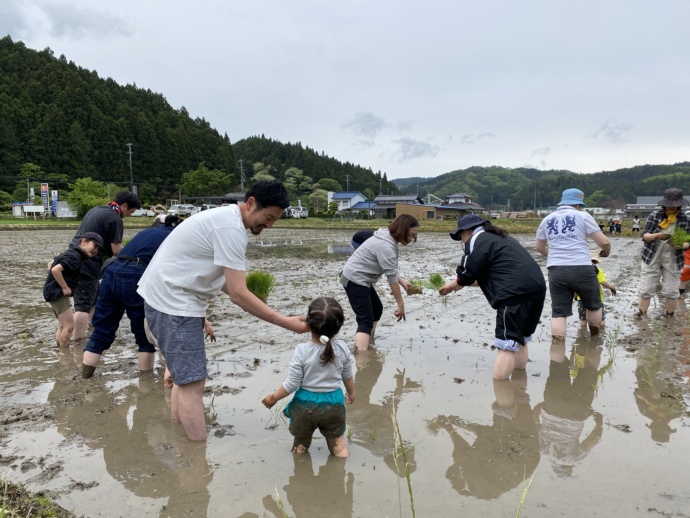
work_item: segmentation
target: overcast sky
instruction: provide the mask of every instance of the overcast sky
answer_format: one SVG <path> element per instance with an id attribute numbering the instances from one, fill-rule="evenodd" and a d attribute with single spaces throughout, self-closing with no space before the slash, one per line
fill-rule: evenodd
<path id="1" fill-rule="evenodd" d="M 430 177 L 475 165 L 528 166 L 588 173 L 643 164 L 667 164 L 690 160 L 690 0 L 247 0 L 169 0 L 157 2 L 141 0 L 1 0 L 0 5 L 0 32 L 37 50 L 48 47 L 82 67 L 96 70 L 99 75 L 162 93 L 174 108 L 186 107 L 192 117 L 203 117 L 233 141 L 259 134 L 284 142 L 298 142 L 335 158 L 386 172 L 389 179 L 417 176 Z"/>

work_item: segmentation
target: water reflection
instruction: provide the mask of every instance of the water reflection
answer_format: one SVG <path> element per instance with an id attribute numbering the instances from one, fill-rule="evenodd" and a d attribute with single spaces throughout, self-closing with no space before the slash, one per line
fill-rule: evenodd
<path id="1" fill-rule="evenodd" d="M 133 494 L 145 498 L 167 498 L 167 504 L 162 507 L 159 516 L 206 516 L 210 496 L 208 486 L 214 476 L 206 459 L 206 443 L 189 442 L 178 427 L 170 423 L 168 407 L 165 400 L 162 380 L 151 373 L 143 373 L 136 384 L 129 384 L 115 391 L 108 388 L 102 378 L 81 380 L 81 360 L 83 347 L 75 347 L 74 351 L 60 350 L 60 370 L 48 400 L 55 410 L 58 432 L 67 438 L 81 437 L 88 448 L 102 451 L 107 473 Z"/>
<path id="2" fill-rule="evenodd" d="M 456 416 L 439 416 L 427 424 L 432 434 L 444 429 L 453 442 L 453 464 L 446 470 L 446 477 L 457 492 L 462 495 L 469 495 L 484 499 L 493 499 L 514 488 L 530 477 L 539 463 L 540 455 L 537 427 L 526 388 L 527 382 L 526 371 L 519 370 L 514 372 L 510 380 L 493 380 L 495 401 L 492 405 L 493 417 L 491 426 L 469 423 Z"/>
<path id="3" fill-rule="evenodd" d="M 598 385 L 603 375 L 611 366 L 611 362 L 600 368 L 602 348 L 597 343 L 582 335 L 572 349 L 570 359 L 566 355 L 566 346 L 564 342 L 554 342 L 551 347 L 551 358 L 548 378 L 545 385 L 543 402 L 539 413 L 541 424 L 539 437 L 542 453 L 548 458 L 555 473 L 560 476 L 571 476 L 576 465 L 587 456 L 593 447 L 598 444 L 602 436 L 603 417 L 599 412 L 594 412 L 592 405 Z M 586 422 L 592 416 L 595 427 L 583 438 Z"/>
<path id="4" fill-rule="evenodd" d="M 398 371 L 394 376 L 396 387 L 385 395 L 381 403 L 372 403 L 371 398 L 372 392 L 378 381 L 383 369 L 383 359 L 374 347 L 370 347 L 367 351 L 359 351 L 356 356 L 357 368 L 355 379 L 356 401 L 347 408 L 347 419 L 350 424 L 351 432 L 350 441 L 369 450 L 373 454 L 382 458 L 387 466 L 401 477 L 405 477 L 405 470 L 401 469 L 399 473 L 395 465 L 394 442 L 394 434 L 392 416 L 393 406 L 396 410 L 404 393 L 422 389 L 420 383 L 405 377 L 405 371 Z M 411 473 L 417 468 L 414 459 L 414 448 L 410 448 L 406 453 L 408 465 Z M 411 444 L 404 444 L 407 449 Z M 399 464 L 403 461 L 398 459 Z"/>
<path id="5" fill-rule="evenodd" d="M 674 358 L 668 354 L 665 343 L 660 344 L 656 343 L 638 350 L 636 354 L 637 367 L 635 373 L 637 381 L 637 387 L 634 392 L 636 402 L 641 414 L 651 420 L 646 425 L 650 432 L 652 440 L 659 443 L 669 442 L 671 435 L 677 431 L 670 423 L 684 414 L 685 408 L 682 391 L 674 381 L 676 363 Z"/>
<path id="6" fill-rule="evenodd" d="M 351 472 L 346 472 L 346 459 L 329 455 L 325 464 L 319 468 L 318 474 L 314 473 L 311 454 L 293 454 L 294 466 L 294 475 L 290 477 L 288 483 L 283 489 L 287 500 L 292 510 L 291 516 L 302 518 L 320 518 L 324 517 L 343 518 L 351 518 L 353 511 L 353 498 L 354 476 Z M 274 495 L 267 495 L 263 500 L 264 508 L 276 518 L 281 518 L 285 515 L 280 508 Z M 256 516 L 250 513 L 245 513 L 242 517 Z"/>

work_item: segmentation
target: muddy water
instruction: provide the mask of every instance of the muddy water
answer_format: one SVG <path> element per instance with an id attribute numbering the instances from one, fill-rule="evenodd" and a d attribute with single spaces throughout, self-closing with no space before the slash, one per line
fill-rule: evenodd
<path id="1" fill-rule="evenodd" d="M 208 347 L 210 377 L 205 398 L 209 436 L 206 445 L 187 442 L 179 425 L 171 424 L 160 371 L 141 377 L 136 368 L 136 350 L 125 318 L 118 339 L 91 380 L 80 379 L 80 347 L 59 351 L 53 346 L 56 321 L 41 295 L 46 261 L 68 244 L 72 231 L 0 232 L 0 309 L 4 318 L 0 331 L 0 473 L 55 498 L 62 506 L 82 516 L 162 516 L 269 517 L 294 516 L 412 516 L 412 505 L 417 516 L 514 516 L 526 482 L 532 480 L 521 516 L 690 516 L 688 380 L 690 317 L 684 307 L 673 320 L 664 318 L 656 300 L 646 321 L 632 318 L 640 247 L 638 240 L 615 239 L 613 255 L 602 265 L 619 296 L 607 299 L 607 335 L 591 340 L 571 317 L 566 345 L 551 346 L 548 305 L 534 340 L 526 373 L 497 384 L 492 381 L 494 313 L 478 289 L 466 289 L 443 300 L 430 290 L 406 300 L 407 322 L 395 323 L 392 298 L 382 286 L 380 290 L 386 309 L 372 350 L 357 357 L 356 402 L 348 408 L 349 460 L 332 459 L 318 432 L 309 455 L 295 456 L 288 452 L 292 443 L 280 403 L 271 412 L 260 405 L 261 398 L 284 381 L 296 336 L 253 319 L 222 297 L 208 311 L 219 341 Z M 268 302 L 282 313 L 302 314 L 312 297 L 331 294 L 343 302 L 348 318 L 341 335 L 351 340 L 356 326 L 337 278 L 351 233 L 273 230 L 252 238 L 248 252 L 250 268 L 273 271 L 279 283 Z M 461 250 L 445 235 L 421 235 L 417 244 L 401 249 L 401 273 L 409 279 L 425 279 L 436 271 L 451 279 Z M 394 456 L 394 410 L 405 449 L 414 503 L 410 501 L 403 458 Z M 522 242 L 534 253 L 532 238 L 527 235 Z"/>

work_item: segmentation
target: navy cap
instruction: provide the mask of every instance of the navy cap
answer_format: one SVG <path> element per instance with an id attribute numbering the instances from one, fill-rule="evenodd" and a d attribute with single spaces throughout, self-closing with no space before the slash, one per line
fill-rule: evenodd
<path id="1" fill-rule="evenodd" d="M 460 235 L 463 230 L 467 230 L 472 229 L 485 223 L 485 220 L 479 216 L 475 214 L 470 214 L 462 217 L 458 220 L 458 228 L 454 231 L 450 233 L 450 237 L 454 240 L 458 241 L 461 240 Z"/>

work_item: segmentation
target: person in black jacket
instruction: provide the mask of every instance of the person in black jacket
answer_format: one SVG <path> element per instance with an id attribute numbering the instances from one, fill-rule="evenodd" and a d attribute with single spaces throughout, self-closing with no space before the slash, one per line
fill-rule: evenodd
<path id="1" fill-rule="evenodd" d="M 508 379 L 515 368 L 525 369 L 528 358 L 528 345 L 540 319 L 546 292 L 546 283 L 540 267 L 527 251 L 513 238 L 508 236 L 507 232 L 471 213 L 459 219 L 457 229 L 450 234 L 451 238 L 464 243 L 465 254 L 457 270 L 457 279 L 438 289 L 439 294 L 445 295 L 476 283 L 480 288 L 490 304 L 497 312 L 494 346 L 498 349 L 493 372 L 493 379 Z"/>

